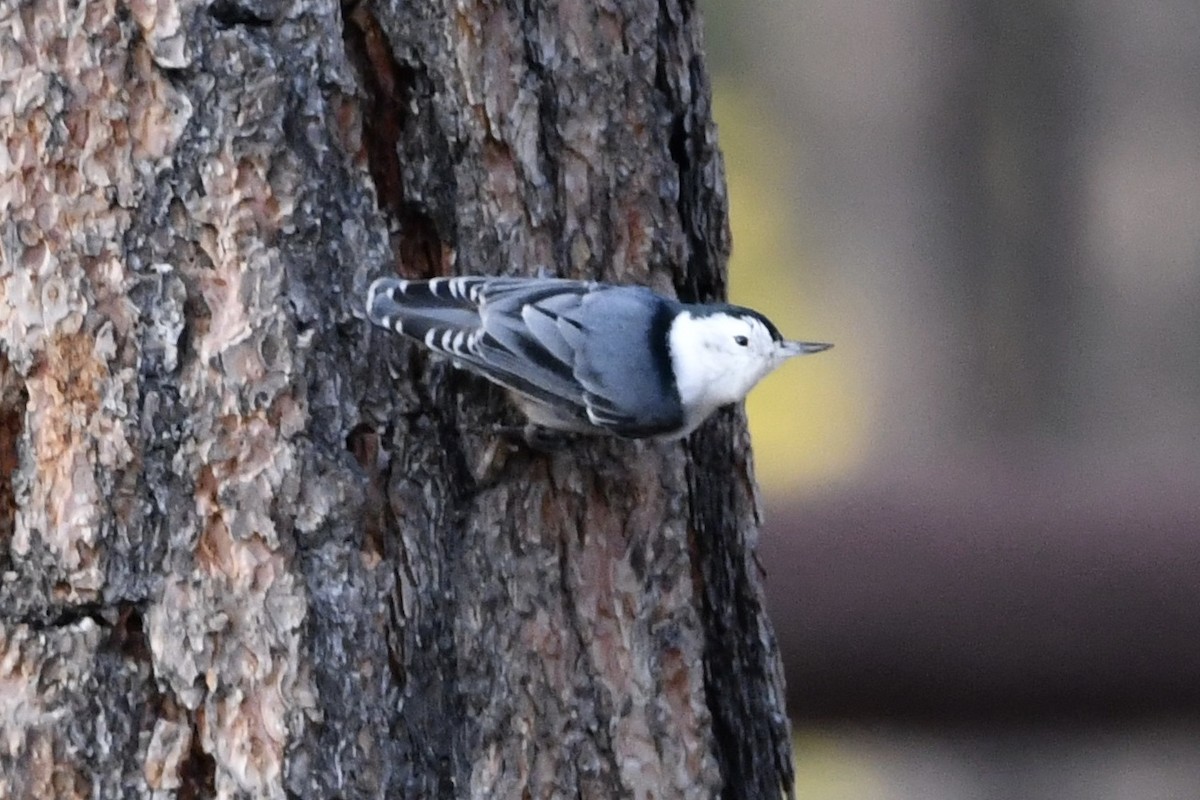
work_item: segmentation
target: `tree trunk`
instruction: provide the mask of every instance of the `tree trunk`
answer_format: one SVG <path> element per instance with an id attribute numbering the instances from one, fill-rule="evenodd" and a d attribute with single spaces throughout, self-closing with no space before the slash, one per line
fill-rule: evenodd
<path id="1" fill-rule="evenodd" d="M 497 423 L 517 420 L 499 392 L 363 321 L 364 290 L 374 276 L 536 272 L 644 283 L 691 300 L 722 297 L 728 240 L 724 188 L 695 11 L 688 0 L 469 4 L 383 2 L 343 7 L 314 0 L 217 0 L 212 3 L 0 0 L 0 734 L 0 797 L 775 797 L 791 788 L 790 750 L 774 636 L 764 615 L 753 547 L 758 521 L 747 437 L 741 413 L 723 412 L 682 445 L 590 440 L 549 455 L 507 445 L 492 433 Z"/>

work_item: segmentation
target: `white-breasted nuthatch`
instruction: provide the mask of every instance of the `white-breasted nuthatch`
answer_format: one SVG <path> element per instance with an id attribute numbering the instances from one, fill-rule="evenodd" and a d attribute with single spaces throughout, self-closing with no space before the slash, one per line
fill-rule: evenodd
<path id="1" fill-rule="evenodd" d="M 741 401 L 758 381 L 792 356 L 826 350 L 829 344 L 787 341 L 766 317 L 750 309 L 724 304 L 686 304 L 659 295 L 646 288 L 561 279 L 464 276 L 418 281 L 381 277 L 370 286 L 366 310 L 371 321 L 417 341 L 453 362 L 508 389 L 532 425 L 554 431 L 615 434 L 622 437 L 671 439 L 686 436 L 719 407 Z"/>

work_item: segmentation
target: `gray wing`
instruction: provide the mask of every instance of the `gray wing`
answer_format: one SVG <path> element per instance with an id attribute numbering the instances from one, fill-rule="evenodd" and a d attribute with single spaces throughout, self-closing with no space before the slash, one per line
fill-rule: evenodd
<path id="1" fill-rule="evenodd" d="M 620 435 L 637 437 L 668 433 L 683 426 L 684 415 L 672 374 L 667 334 L 679 305 L 641 287 L 612 287 L 606 291 L 584 297 L 579 306 L 565 317 L 571 328 L 570 337 L 574 351 L 573 376 L 584 389 L 588 416 L 593 422 Z"/>
<path id="2" fill-rule="evenodd" d="M 625 436 L 643 436 L 668 432 L 682 424 L 682 414 L 673 383 L 664 384 L 669 357 L 658 313 L 670 315 L 669 303 L 643 288 L 610 286 L 569 280 L 466 277 L 417 282 L 381 278 L 372 285 L 367 309 L 372 321 L 418 340 L 462 366 L 563 414 Z"/>

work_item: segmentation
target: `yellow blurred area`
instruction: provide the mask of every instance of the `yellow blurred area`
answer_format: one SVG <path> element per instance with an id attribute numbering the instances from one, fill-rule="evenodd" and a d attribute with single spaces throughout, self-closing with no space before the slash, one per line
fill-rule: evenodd
<path id="1" fill-rule="evenodd" d="M 796 170 L 789 141 L 766 106 L 747 88 L 720 81 L 714 87 L 714 114 L 719 127 L 719 142 L 725 157 L 734 248 L 730 265 L 731 302 L 757 309 L 768 316 L 788 338 L 812 341 L 832 341 L 834 298 L 820 295 L 800 245 L 801 207 L 788 185 Z M 865 408 L 855 401 L 853 363 L 854 343 L 838 338 L 832 351 L 794 360 L 763 381 L 748 397 L 747 408 L 759 480 L 767 493 L 782 494 L 804 486 L 824 483 L 852 472 L 857 467 L 866 442 Z"/>
<path id="2" fill-rule="evenodd" d="M 887 796 L 888 785 L 868 756 L 855 750 L 853 741 L 848 743 L 841 737 L 814 730 L 797 731 L 793 738 L 793 756 L 796 774 L 795 792 L 797 797 L 806 800 L 870 800 Z"/>

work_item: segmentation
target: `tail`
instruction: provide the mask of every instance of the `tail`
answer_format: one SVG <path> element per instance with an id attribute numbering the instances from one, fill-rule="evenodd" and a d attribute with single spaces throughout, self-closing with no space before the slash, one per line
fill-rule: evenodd
<path id="1" fill-rule="evenodd" d="M 379 278 L 371 284 L 368 294 L 366 308 L 369 319 L 375 324 L 430 345 L 447 335 L 452 336 L 460 332 L 467 335 L 481 327 L 478 306 L 480 278 L 437 278 L 427 281 L 411 281 L 395 278 Z"/>

